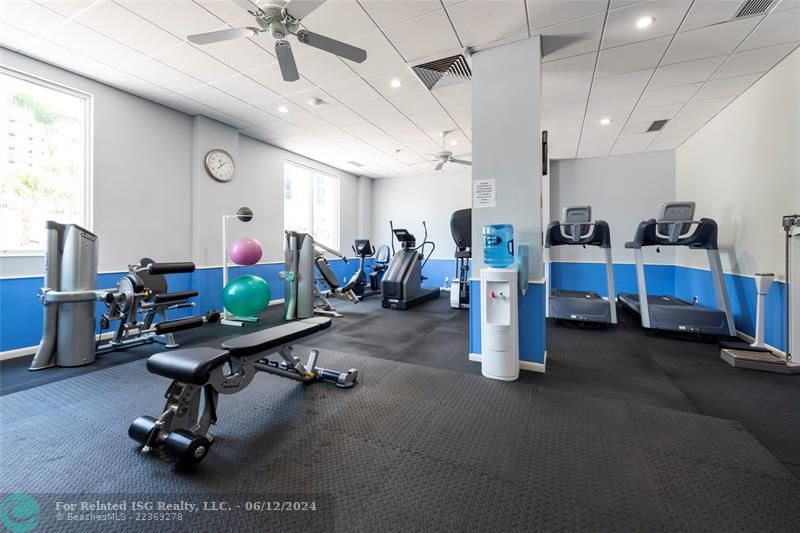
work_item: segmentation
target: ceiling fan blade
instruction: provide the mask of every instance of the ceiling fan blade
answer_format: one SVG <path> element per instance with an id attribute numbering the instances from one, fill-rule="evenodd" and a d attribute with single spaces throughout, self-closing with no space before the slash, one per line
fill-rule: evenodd
<path id="1" fill-rule="evenodd" d="M 440 171 L 442 168 L 444 164 L 444 161 L 439 161 L 435 168 L 435 171 Z"/>
<path id="2" fill-rule="evenodd" d="M 456 159 L 450 159 L 450 162 L 461 164 L 467 166 L 472 166 L 472 162 L 471 161 Z"/>
<path id="3" fill-rule="evenodd" d="M 234 0 L 232 1 L 242 8 L 250 12 L 259 12 L 262 10 L 254 0 Z"/>
<path id="4" fill-rule="evenodd" d="M 287 13 L 297 20 L 301 20 L 322 5 L 326 0 L 291 0 L 284 8 Z"/>
<path id="5" fill-rule="evenodd" d="M 275 41 L 275 49 L 277 58 L 284 81 L 290 82 L 299 80 L 299 76 L 293 53 L 290 44 L 284 40 Z"/>
<path id="6" fill-rule="evenodd" d="M 316 48 L 333 54 L 358 63 L 365 62 L 368 53 L 364 50 L 337 40 L 305 30 L 299 30 L 296 35 L 300 42 Z"/>
<path id="7" fill-rule="evenodd" d="M 254 28 L 239 28 L 216 31 L 186 36 L 189 42 L 196 44 L 203 45 L 240 38 L 252 37 L 258 34 L 260 32 Z"/>

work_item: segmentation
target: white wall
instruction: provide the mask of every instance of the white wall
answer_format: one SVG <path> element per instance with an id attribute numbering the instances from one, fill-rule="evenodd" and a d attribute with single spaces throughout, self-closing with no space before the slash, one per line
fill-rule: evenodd
<path id="1" fill-rule="evenodd" d="M 376 247 L 381 244 L 390 244 L 391 235 L 388 221 L 393 220 L 395 227 L 404 227 L 417 237 L 419 243 L 423 236 L 422 220 L 426 221 L 429 232 L 429 239 L 436 244 L 436 249 L 432 257 L 440 259 L 452 259 L 455 246 L 450 231 L 450 217 L 454 211 L 471 207 L 471 173 L 467 171 L 459 172 L 439 172 L 434 174 L 397 178 L 373 180 L 372 193 L 372 241 Z"/>
<path id="2" fill-rule="evenodd" d="M 335 174 L 340 177 L 340 243 L 347 252 L 357 235 L 358 211 L 358 184 L 355 176 L 240 134 L 233 128 L 201 116 L 193 117 L 28 57 L 1 48 L 3 65 L 92 94 L 94 104 L 93 199 L 93 231 L 100 236 L 100 271 L 119 271 L 140 257 L 149 256 L 161 261 L 193 260 L 199 266 L 219 266 L 222 260 L 221 235 L 221 214 L 234 212 L 240 206 L 249 205 L 257 215 L 249 224 L 231 223 L 231 238 L 247 235 L 260 239 L 265 251 L 262 262 L 283 262 L 283 163 L 288 160 Z M 224 184 L 214 181 L 205 172 L 203 158 L 210 148 L 224 148 L 236 159 L 237 174 L 233 181 Z M 0 277 L 39 276 L 44 271 L 41 257 L 0 258 Z"/>
<path id="3" fill-rule="evenodd" d="M 796 50 L 677 149 L 676 154 L 676 196 L 697 201 L 696 217 L 714 218 L 719 223 L 719 243 L 725 272 L 750 275 L 762 271 L 780 273 L 784 271 L 783 234 L 780 227 L 780 216 L 800 211 L 800 50 Z M 678 251 L 678 263 L 707 269 L 704 256 L 682 251 Z"/>
<path id="4" fill-rule="evenodd" d="M 144 255 L 164 261 L 184 260 L 191 254 L 190 229 L 190 203 L 180 198 L 187 198 L 191 176 L 191 117 L 160 105 L 5 49 L 0 49 L 1 61 L 4 66 L 82 91 L 93 94 L 94 116 L 93 176 L 93 231 L 100 236 L 99 270 L 120 270 Z M 43 272 L 43 256 L 22 258 L 3 258 L 0 262 L 0 273 L 5 277 L 39 275 Z"/>
<path id="5" fill-rule="evenodd" d="M 633 253 L 624 247 L 625 243 L 633 238 L 638 224 L 643 220 L 656 217 L 658 208 L 662 203 L 675 200 L 675 157 L 673 151 L 664 151 L 601 157 L 552 161 L 550 180 L 551 197 L 550 210 L 551 218 L 560 219 L 563 206 L 591 205 L 593 219 L 607 221 L 611 231 L 613 259 L 616 263 L 634 262 Z M 585 262 L 603 261 L 603 256 L 600 251 L 587 249 L 577 246 L 553 247 L 551 256 L 553 260 Z M 674 251 L 672 247 L 663 247 L 660 254 L 651 251 L 645 256 L 648 263 L 674 263 Z"/>

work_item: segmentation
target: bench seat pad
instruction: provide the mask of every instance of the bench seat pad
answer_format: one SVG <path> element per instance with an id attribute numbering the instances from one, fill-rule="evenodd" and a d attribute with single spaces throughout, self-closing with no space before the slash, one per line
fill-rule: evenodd
<path id="1" fill-rule="evenodd" d="M 223 342 L 222 348 L 237 356 L 245 356 L 276 349 L 284 345 L 325 329 L 331 326 L 331 319 L 326 317 L 314 317 L 290 322 L 245 335 L 234 337 Z"/>
<path id="2" fill-rule="evenodd" d="M 226 362 L 231 355 L 228 351 L 215 348 L 197 347 L 176 350 L 154 354 L 147 361 L 147 369 L 152 373 L 185 383 L 202 385 L 208 382 L 212 370 Z"/>

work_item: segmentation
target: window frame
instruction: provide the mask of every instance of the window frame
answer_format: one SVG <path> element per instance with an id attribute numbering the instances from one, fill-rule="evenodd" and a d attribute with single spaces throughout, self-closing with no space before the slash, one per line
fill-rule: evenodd
<path id="1" fill-rule="evenodd" d="M 284 182 L 283 186 L 284 190 L 284 210 L 286 205 L 285 191 L 286 175 L 286 165 L 292 165 L 310 172 L 309 193 L 307 198 L 308 210 L 310 218 L 310 232 L 313 237 L 315 232 L 314 223 L 314 196 L 315 184 L 314 182 L 315 174 L 323 175 L 334 179 L 335 184 L 334 188 L 332 201 L 334 202 L 335 222 L 334 228 L 335 246 L 329 246 L 341 253 L 341 206 L 340 201 L 341 175 L 321 169 L 317 167 L 286 158 L 284 161 Z M 285 227 L 285 212 L 284 214 L 284 225 Z M 293 189 L 293 194 L 295 193 L 295 189 Z M 284 227 L 285 230 L 290 229 Z"/>
<path id="2" fill-rule="evenodd" d="M 84 174 L 81 200 L 83 204 L 83 214 L 81 226 L 93 232 L 94 215 L 93 210 L 93 157 L 94 135 L 93 121 L 94 111 L 94 95 L 54 81 L 9 67 L 5 65 L 0 65 L 0 76 L 4 75 L 78 98 L 84 100 L 83 133 L 84 140 L 83 161 Z M 47 250 L 10 250 L 0 249 L 0 257 L 44 257 Z"/>

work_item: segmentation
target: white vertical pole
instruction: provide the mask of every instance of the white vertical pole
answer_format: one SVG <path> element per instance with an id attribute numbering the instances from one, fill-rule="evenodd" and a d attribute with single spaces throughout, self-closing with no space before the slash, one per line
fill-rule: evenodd
<path id="1" fill-rule="evenodd" d="M 222 273 L 223 277 L 222 288 L 224 289 L 228 282 L 228 268 L 227 264 L 228 260 L 227 247 L 227 222 L 228 216 L 223 214 L 222 219 Z M 223 320 L 229 319 L 229 314 L 223 303 Z"/>

